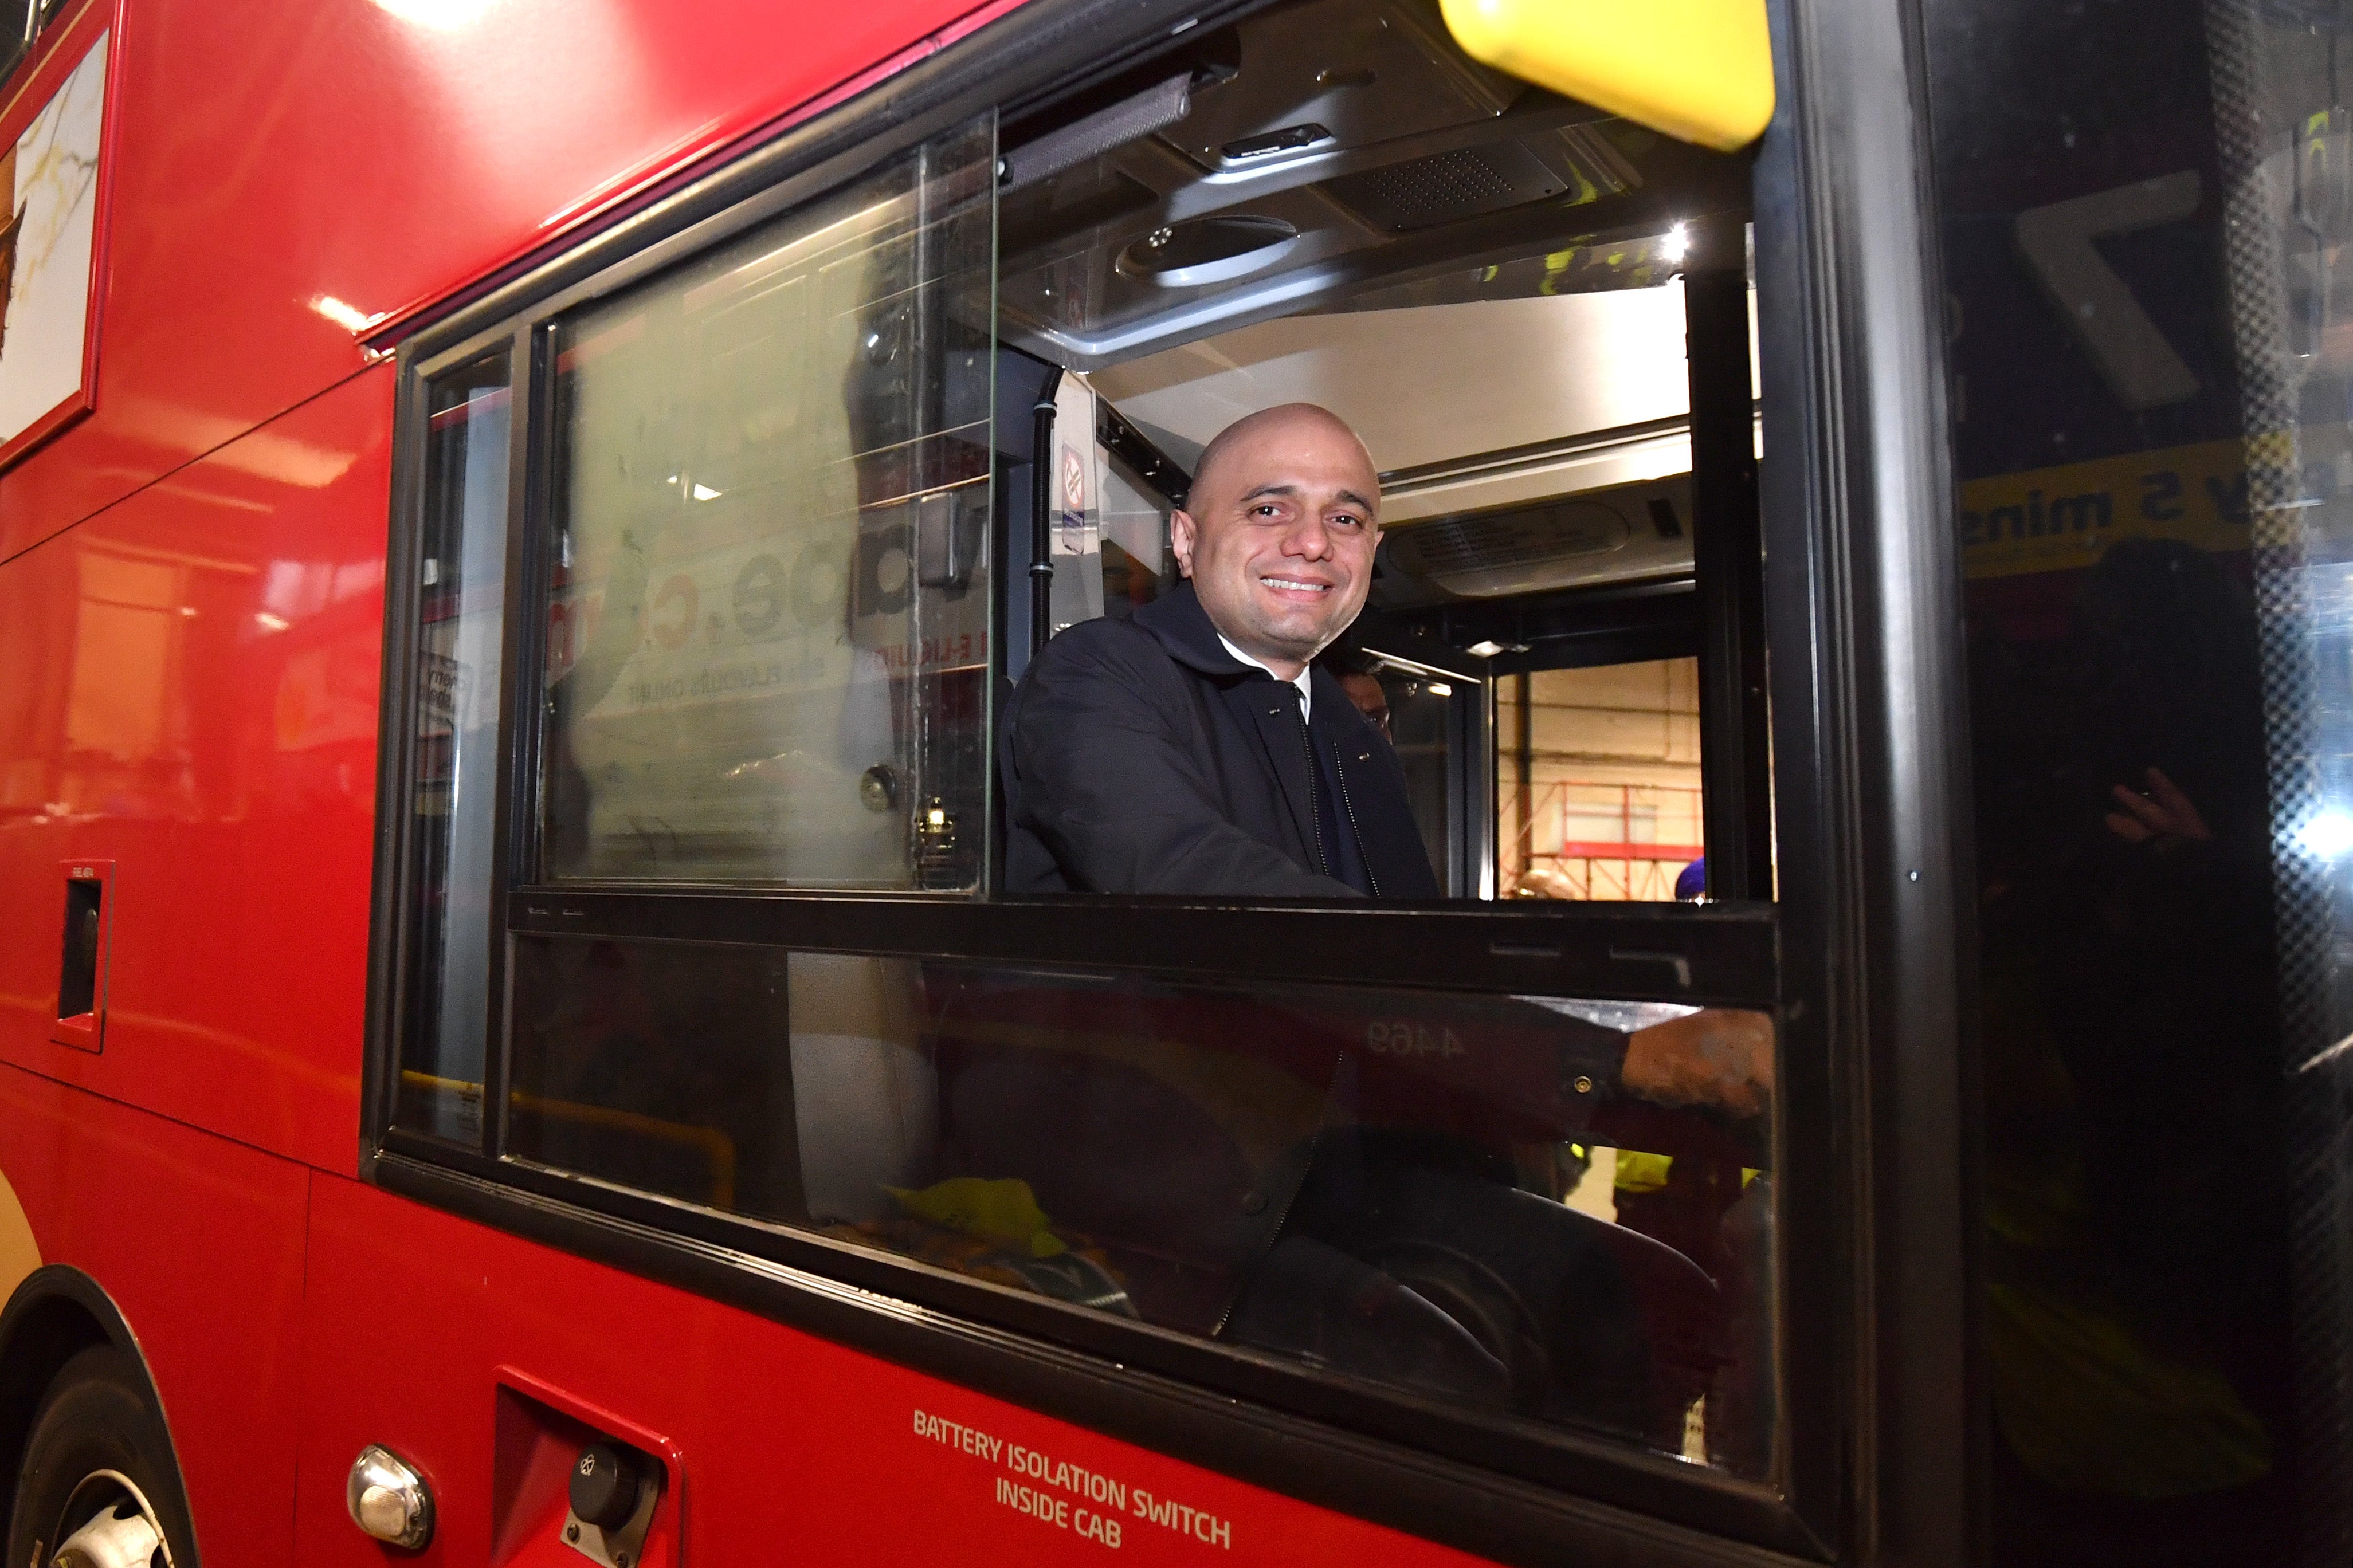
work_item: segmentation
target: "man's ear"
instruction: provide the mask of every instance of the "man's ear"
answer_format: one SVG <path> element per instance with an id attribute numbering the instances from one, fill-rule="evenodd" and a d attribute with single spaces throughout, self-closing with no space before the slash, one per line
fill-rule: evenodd
<path id="1" fill-rule="evenodd" d="M 1193 552 L 1196 535 L 1196 524 L 1187 512 L 1182 510 L 1172 511 L 1170 519 L 1170 537 L 1172 552 L 1177 563 L 1181 576 L 1189 579 L 1192 574 Z"/>

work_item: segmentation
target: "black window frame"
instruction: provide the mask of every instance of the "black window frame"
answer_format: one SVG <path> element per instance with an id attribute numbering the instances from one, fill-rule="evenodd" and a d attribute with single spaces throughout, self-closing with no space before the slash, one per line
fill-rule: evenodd
<path id="1" fill-rule="evenodd" d="M 511 695 L 535 679 L 539 554 L 530 547 L 548 494 L 552 321 L 761 222 L 826 196 L 925 138 L 993 108 L 1007 119 L 1113 77 L 1181 32 L 1254 9 L 1162 0 L 1032 0 L 1008 17 L 723 167 L 656 191 L 590 237 L 489 280 L 400 341 L 361 1170 L 381 1186 L 718 1298 L 1155 1449 L 1504 1561 L 1555 1561 L 1580 1551 L 1672 1563 L 1966 1558 L 1976 1471 L 1961 1357 L 1963 1058 L 1955 950 L 1965 939 L 1956 570 L 1947 530 L 1918 525 L 1949 511 L 1931 253 L 1903 248 L 1925 208 L 1913 20 L 1853 0 L 1772 0 L 1783 102 L 1756 166 L 1757 284 L 1783 308 L 1759 313 L 1770 459 L 1763 488 L 1780 899 L 1706 906 L 1362 908 L 667 888 L 512 888 L 512 811 L 537 775 Z M 470 1150 L 389 1125 L 398 1057 L 416 666 L 417 553 L 427 378 L 504 346 L 513 358 L 507 615 L 497 837 L 507 929 L 1260 979 L 1395 985 L 1405 944 L 1432 987 L 1759 1006 L 1780 1020 L 1778 1493 L 1612 1442 L 1550 1432 L 1529 1443 L 1438 1406 L 1352 1386 L 1283 1362 L 1087 1314 L 818 1237 L 501 1158 L 506 1045 L 490 1039 L 483 1147 Z M 1834 231 L 1892 202 L 1903 219 L 1891 241 Z M 504 994 L 502 942 L 493 950 L 492 1012 Z"/>

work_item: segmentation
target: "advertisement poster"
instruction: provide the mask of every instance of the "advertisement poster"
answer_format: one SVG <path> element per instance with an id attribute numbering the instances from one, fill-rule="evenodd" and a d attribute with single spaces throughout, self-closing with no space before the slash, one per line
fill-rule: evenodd
<path id="1" fill-rule="evenodd" d="M 0 154 L 0 193 L 7 215 L 0 232 L 0 444 L 16 439 L 68 400 L 82 394 L 109 40 L 102 35 L 15 142 Z"/>

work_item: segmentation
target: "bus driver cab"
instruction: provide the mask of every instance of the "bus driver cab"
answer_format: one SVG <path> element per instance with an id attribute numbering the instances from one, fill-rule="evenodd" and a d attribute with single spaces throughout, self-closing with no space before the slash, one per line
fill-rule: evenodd
<path id="1" fill-rule="evenodd" d="M 1412 1410 L 1540 1447 L 1566 1430 L 1761 1479 L 1774 1456 L 1774 1022 L 1755 917 L 1774 887 L 1763 684 L 1746 158 L 1694 146 L 1475 60 L 1425 0 L 1288 0 L 1197 30 L 1051 100 L 939 128 L 860 180 L 665 263 L 636 258 L 533 309 L 545 501 L 523 583 L 500 584 L 514 359 L 505 346 L 427 365 L 422 552 L 435 564 L 425 647 L 490 688 L 502 596 L 540 626 L 509 912 L 468 902 L 459 866 L 491 851 L 448 805 L 498 769 L 497 712 L 427 713 L 417 754 L 417 915 L 394 1129 L 464 1143 L 483 1138 L 481 1082 L 503 1082 L 506 1166 L 734 1216 L 805 1257 L 1126 1356 L 1153 1344 L 1213 1384 L 1334 1392 L 1377 1426 Z M 1181 587 L 1171 530 L 1210 437 L 1251 411 L 1296 402 L 1325 407 L 1360 435 L 1377 466 L 1382 538 L 1346 656 L 1379 682 L 1436 902 L 1016 896 L 1007 877 L 1004 716 L 1032 658 L 1073 626 L 1136 616 Z M 453 1020 L 509 993 L 503 1058 Z M 1704 849 L 1711 904 L 1675 908 L 1668 889 Z M 1580 909 L 1618 923 L 1598 945 L 1560 934 Z M 1594 955 L 1582 996 L 1553 970 L 1569 946 Z"/>

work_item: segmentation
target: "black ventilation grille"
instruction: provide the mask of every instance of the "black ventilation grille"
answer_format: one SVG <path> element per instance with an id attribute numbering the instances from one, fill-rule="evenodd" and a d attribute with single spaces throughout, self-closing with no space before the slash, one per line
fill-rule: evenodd
<path id="1" fill-rule="evenodd" d="M 1622 548 L 1631 533 L 1624 517 L 1611 506 L 1590 500 L 1571 500 L 1538 509 L 1455 519 L 1402 528 L 1397 532 L 1393 559 L 1399 570 L 1450 587 L 1472 579 L 1496 577 L 1532 584 L 1546 574 L 1533 570 Z"/>
<path id="2" fill-rule="evenodd" d="M 1332 180 L 1324 186 L 1330 195 L 1377 226 L 1397 233 L 1425 228 L 1564 194 L 1566 184 L 1522 143 L 1505 142 L 1475 148 L 1456 150 Z"/>

